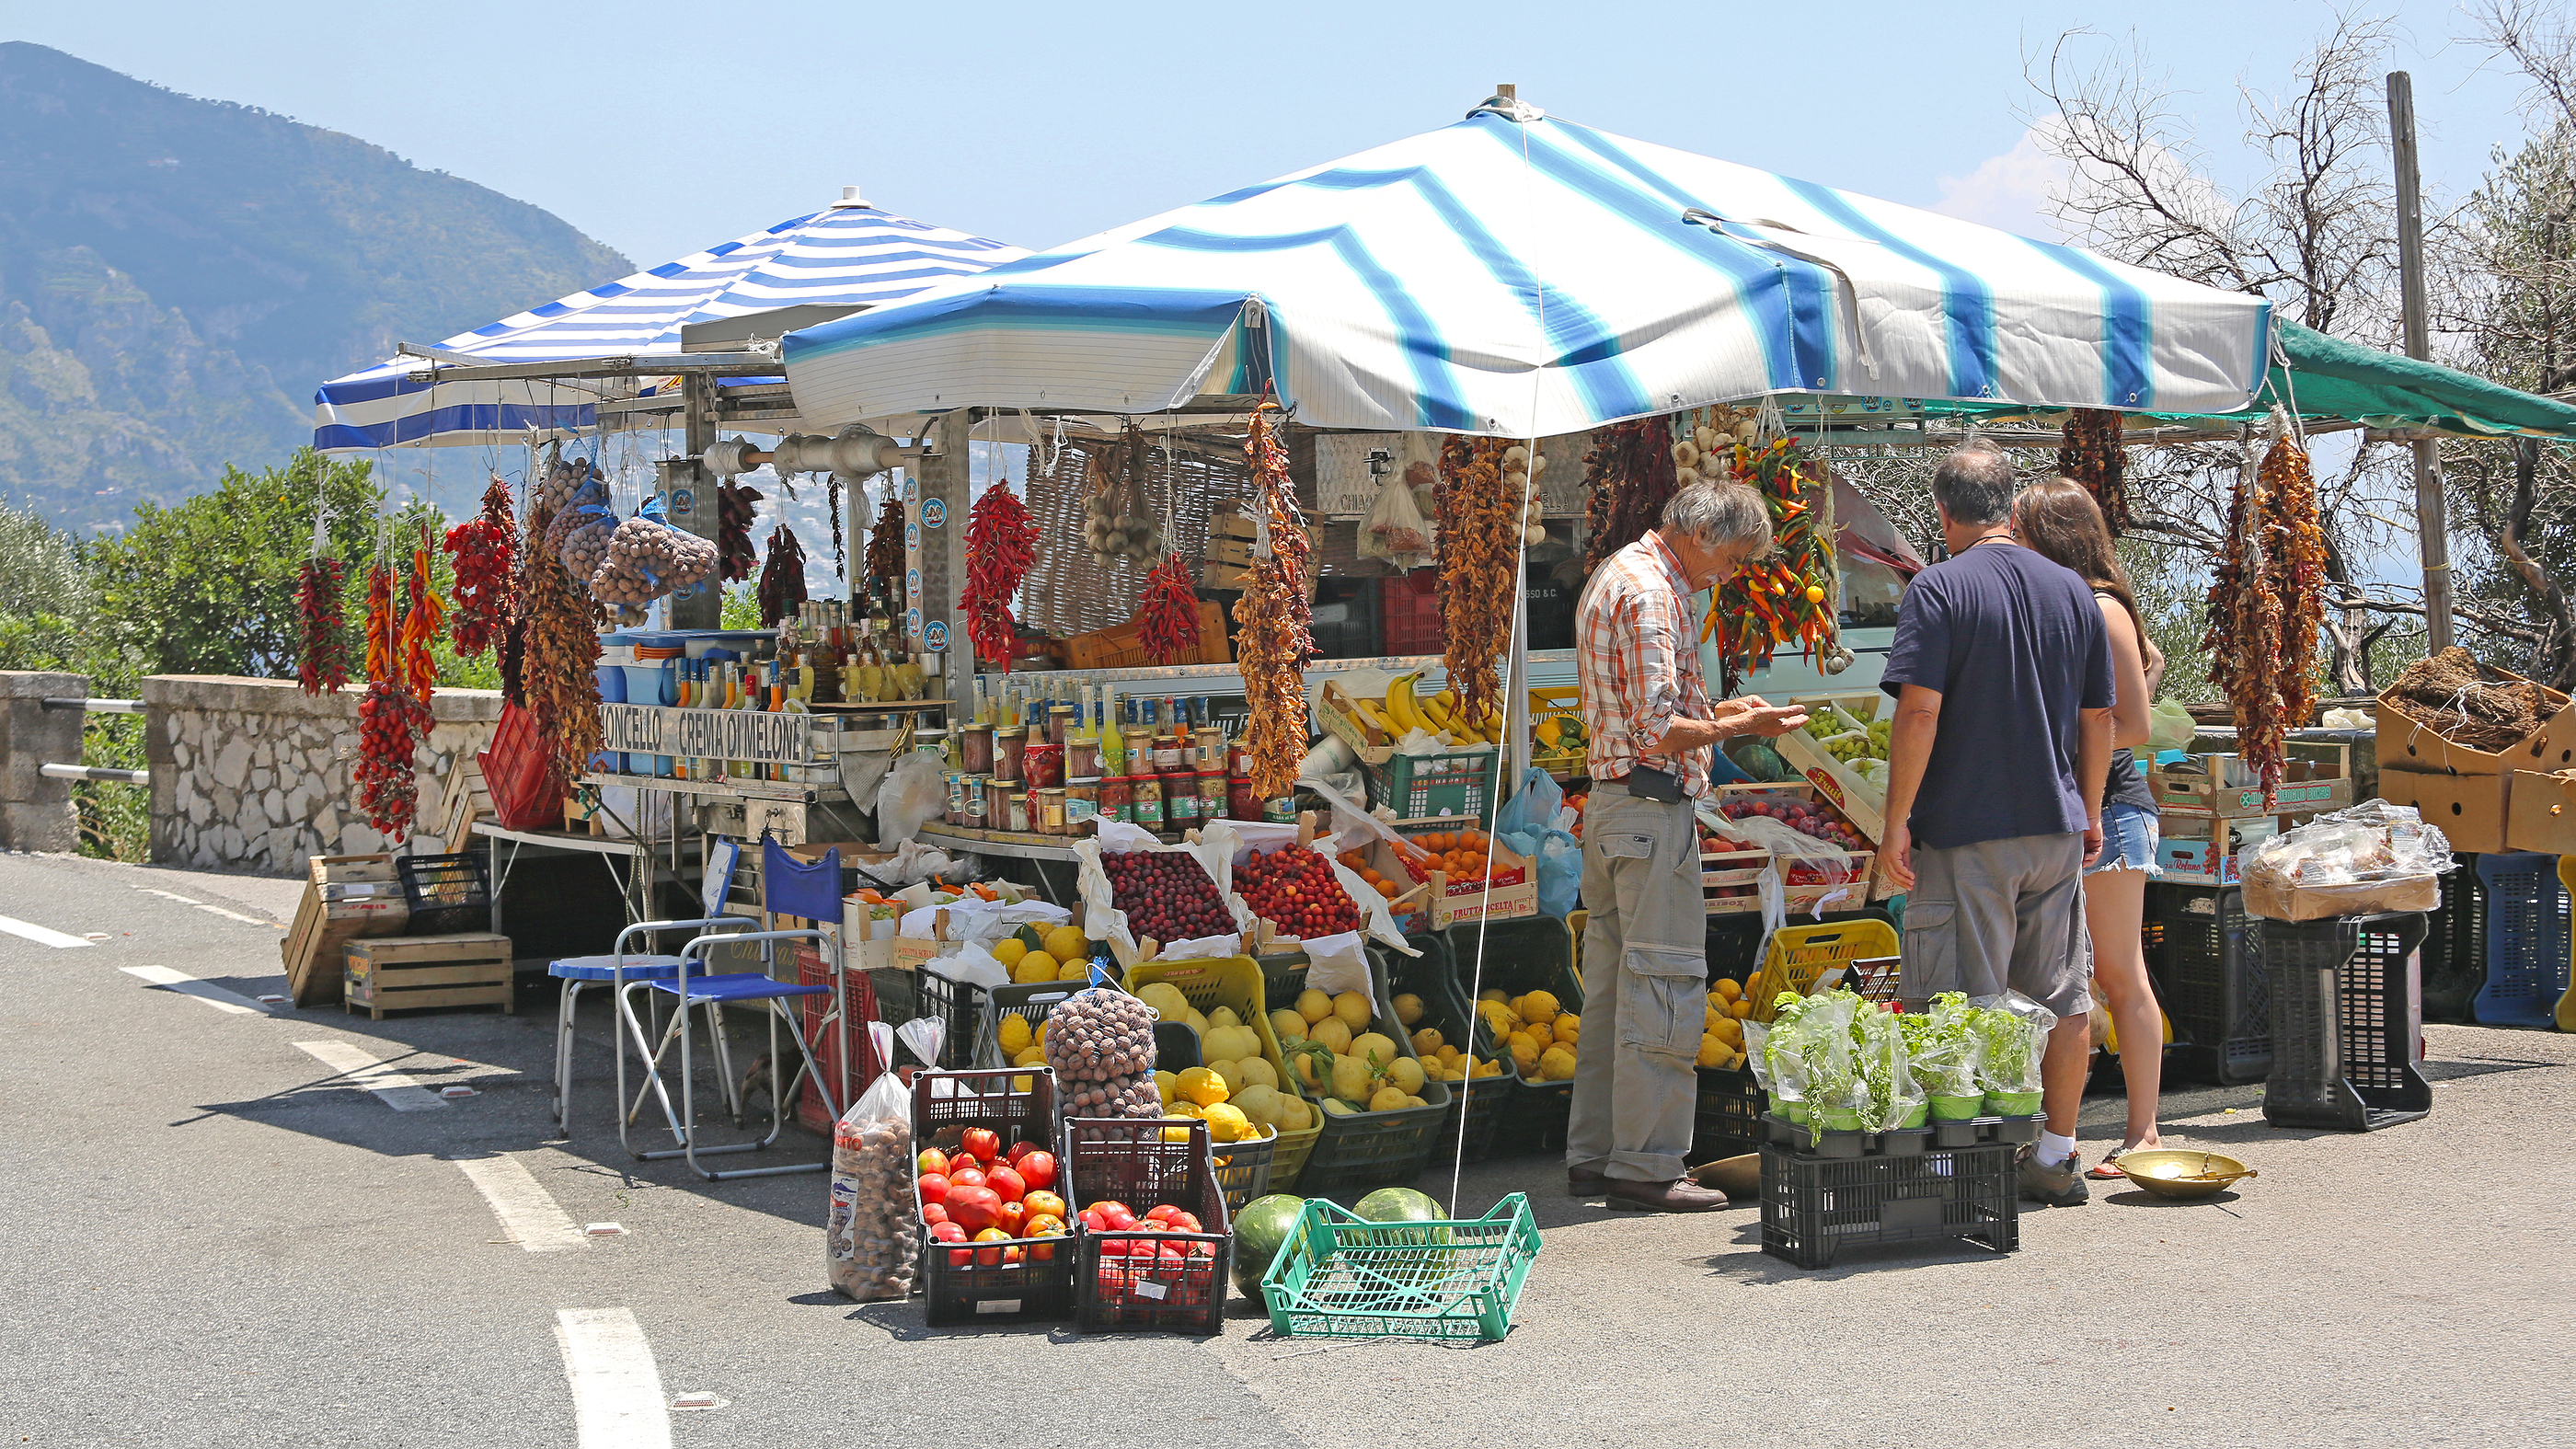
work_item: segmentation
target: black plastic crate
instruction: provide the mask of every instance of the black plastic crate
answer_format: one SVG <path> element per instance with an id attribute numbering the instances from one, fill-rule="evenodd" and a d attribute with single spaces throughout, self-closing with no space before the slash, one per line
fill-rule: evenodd
<path id="1" fill-rule="evenodd" d="M 1764 938 L 1759 913 L 1737 913 L 1710 917 L 1706 927 L 1704 948 L 1708 966 L 1708 984 L 1712 989 L 1720 979 L 1733 979 L 1741 986 L 1749 986 L 1762 967 Z"/>
<path id="2" fill-rule="evenodd" d="M 1073 1315 L 1077 1243 L 1073 1236 L 966 1245 L 935 1243 L 922 1221 L 923 1267 L 920 1279 L 925 1295 L 925 1322 L 934 1326 L 974 1322 L 1065 1319 Z M 1003 1071 L 918 1072 L 913 1081 L 913 1140 L 918 1148 L 952 1145 L 965 1127 L 991 1128 L 1005 1146 L 1023 1140 L 1049 1146 L 1057 1141 L 1052 1072 L 1038 1067 Z M 1020 1261 L 980 1262 L 983 1256 L 1006 1258 L 1017 1248 Z M 1014 1079 L 1029 1083 L 1024 1090 L 1013 1087 Z"/>
<path id="3" fill-rule="evenodd" d="M 2532 851 L 2481 854 L 2474 869 L 2483 901 L 2484 980 L 2473 999 L 2473 1017 L 2479 1024 L 2553 1028 L 2557 999 L 2567 990 L 2570 965 L 2569 897 L 2559 878 L 2557 857 Z"/>
<path id="4" fill-rule="evenodd" d="M 1767 1095 L 1748 1066 L 1732 1069 L 1698 1068 L 1693 1140 L 1688 1160 L 1695 1164 L 1754 1151 L 1766 1136 L 1763 1119 L 1768 1107 Z"/>
<path id="5" fill-rule="evenodd" d="M 2426 934 L 2420 952 L 2420 975 L 2424 1016 L 2429 1021 L 2472 1022 L 2474 1000 L 2486 981 L 2486 894 L 2479 878 L 2476 854 L 2456 854 L 2456 868 L 2440 875 L 2440 905 L 2428 916 Z"/>
<path id="6" fill-rule="evenodd" d="M 1514 999 L 1533 991 L 1545 990 L 1557 998 L 1560 1010 L 1581 1015 L 1584 997 L 1574 963 L 1573 938 L 1565 922 L 1549 915 L 1466 924 L 1449 927 L 1450 948 L 1455 958 L 1453 977 L 1461 1003 L 1473 1013 L 1478 989 L 1501 990 Z M 1515 1085 L 1494 1148 L 1501 1155 L 1560 1152 L 1565 1148 L 1572 1080 L 1542 1081 L 1531 1075 L 1515 1075 Z M 1508 1053 L 1479 1019 L 1475 1024 L 1475 1049 L 1479 1055 L 1499 1054 L 1508 1061 Z M 1479 930 L 1485 931 L 1481 969 L 1477 955 Z"/>
<path id="7" fill-rule="evenodd" d="M 2274 990 L 2275 1061 L 2263 1101 L 2266 1120 L 2272 1125 L 2368 1131 L 2427 1116 L 2430 1108 L 2430 1087 L 2415 1065 L 2415 1040 L 2420 1011 L 2408 962 L 2425 935 L 2425 917 L 2418 912 L 2297 922 L 2262 921 L 2260 942 Z"/>
<path id="8" fill-rule="evenodd" d="M 1230 1280 L 1233 1246 L 1230 1214 L 1213 1162 L 1211 1141 L 1204 1122 L 1187 1123 L 1186 1141 L 1168 1141 L 1168 1121 L 1076 1118 L 1066 1121 L 1064 1139 L 1065 1197 L 1076 1212 L 1106 1198 L 1127 1204 L 1140 1218 L 1151 1208 L 1172 1204 L 1198 1217 L 1204 1233 L 1095 1232 L 1086 1227 L 1076 1228 L 1075 1314 L 1079 1331 L 1162 1330 L 1201 1334 L 1220 1333 Z"/>
<path id="9" fill-rule="evenodd" d="M 1319 1094 L 1305 1092 L 1308 1103 L 1318 1114 L 1321 1131 L 1294 1184 L 1301 1196 L 1352 1198 L 1380 1187 L 1410 1185 L 1429 1163 L 1433 1143 L 1450 1113 L 1454 1094 L 1447 1083 L 1426 1081 L 1421 1093 L 1427 1106 L 1344 1116 L 1323 1111 Z M 1302 954 L 1258 958 L 1265 973 L 1265 1000 L 1292 1006 L 1305 987 L 1309 964 Z M 1411 1056 L 1410 1036 L 1396 1019 L 1380 973 L 1372 962 L 1373 1013 L 1370 1027 L 1397 1042 L 1399 1053 Z"/>
<path id="10" fill-rule="evenodd" d="M 1761 1150 L 1762 1251 L 1803 1268 L 1824 1268 L 1846 1249 L 1959 1240 L 2001 1253 L 2018 1247 L 2017 1147 L 2005 1142 L 1953 1148 L 1936 1148 L 1910 1155 L 1826 1158 L 1766 1145 Z"/>
<path id="11" fill-rule="evenodd" d="M 979 1062 L 979 1054 L 985 1051 L 989 1031 L 988 988 L 949 978 L 926 966 L 915 973 L 918 1019 L 939 1019 L 943 1025 L 939 1067 L 945 1070 L 963 1070 L 981 1065 L 1003 1065 L 997 1061 Z"/>
<path id="12" fill-rule="evenodd" d="M 1406 941 L 1423 954 L 1412 958 L 1374 941 L 1367 947 L 1377 970 L 1387 985 L 1390 1000 L 1409 993 L 1422 999 L 1425 1013 L 1411 1031 L 1417 1035 L 1425 1026 L 1440 1033 L 1442 1042 L 1468 1052 L 1473 1035 L 1467 1030 L 1468 1014 L 1452 977 L 1453 963 L 1446 933 L 1409 934 Z M 1517 1077 L 1507 1064 L 1499 1075 L 1449 1083 L 1452 1101 L 1430 1155 L 1434 1163 L 1456 1160 L 1482 1161 L 1490 1156 Z M 1463 1119 L 1465 1138 L 1462 1154 L 1459 1138 Z M 1433 1054 L 1423 1054 L 1416 1043 L 1416 1054 L 1428 1061 Z"/>
<path id="13" fill-rule="evenodd" d="M 491 929 L 491 895 L 483 855 L 470 853 L 398 856 L 394 863 L 410 912 L 406 935 L 431 935 L 487 931 Z"/>
<path id="14" fill-rule="evenodd" d="M 2151 917 L 2161 930 L 2162 973 L 2155 981 L 2177 1037 L 2164 1056 L 2167 1067 L 2176 1077 L 2230 1085 L 2262 1081 L 2273 1065 L 2270 1006 L 2259 949 L 2254 945 L 2240 887 L 2212 887 L 2151 882 Z"/>

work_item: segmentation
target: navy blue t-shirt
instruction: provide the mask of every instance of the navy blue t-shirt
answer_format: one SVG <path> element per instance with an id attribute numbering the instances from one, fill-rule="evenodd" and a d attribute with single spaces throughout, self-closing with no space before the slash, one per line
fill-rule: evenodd
<path id="1" fill-rule="evenodd" d="M 1906 588 L 1882 686 L 1892 696 L 1906 683 L 1926 687 L 1944 696 L 1935 741 L 1909 823 L 1918 844 L 1950 849 L 1997 839 L 2082 831 L 2090 813 L 2076 782 L 2080 710 L 2111 708 L 2114 695 L 2106 628 L 2091 589 L 2078 575 L 2017 544 L 1989 542 L 1927 568 Z"/>

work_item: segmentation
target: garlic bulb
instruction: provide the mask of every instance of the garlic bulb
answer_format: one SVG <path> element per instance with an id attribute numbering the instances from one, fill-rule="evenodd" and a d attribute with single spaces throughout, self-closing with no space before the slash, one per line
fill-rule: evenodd
<path id="1" fill-rule="evenodd" d="M 1686 440 L 1674 443 L 1672 451 L 1674 462 L 1678 468 L 1692 468 L 1700 459 L 1700 450 L 1694 442 Z"/>
<path id="2" fill-rule="evenodd" d="M 1547 538 L 1547 531 L 1543 526 L 1532 524 L 1524 528 L 1522 537 L 1524 545 L 1535 546 L 1544 543 Z"/>
<path id="3" fill-rule="evenodd" d="M 1675 485 L 1676 490 L 1701 481 L 1702 474 L 1691 468 L 1676 468 Z"/>
<path id="4" fill-rule="evenodd" d="M 1544 472 L 1548 463 L 1547 457 L 1541 454 L 1531 456 L 1527 465 L 1527 471 L 1534 477 Z"/>
<path id="5" fill-rule="evenodd" d="M 1702 425 L 1695 430 L 1694 438 L 1699 449 L 1704 453 L 1715 451 L 1720 445 L 1721 434 L 1717 428 L 1706 425 Z"/>
<path id="6" fill-rule="evenodd" d="M 1738 441 L 1748 443 L 1754 441 L 1758 435 L 1758 426 L 1754 420 L 1747 419 L 1736 424 L 1733 433 Z"/>
<path id="7" fill-rule="evenodd" d="M 1506 471 L 1525 471 L 1530 458 L 1530 453 L 1526 447 L 1517 444 L 1505 449 L 1501 459 L 1501 466 Z"/>

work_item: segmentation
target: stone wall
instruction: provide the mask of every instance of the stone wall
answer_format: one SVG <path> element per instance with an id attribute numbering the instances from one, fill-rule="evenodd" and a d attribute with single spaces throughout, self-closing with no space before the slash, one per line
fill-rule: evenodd
<path id="1" fill-rule="evenodd" d="M 44 778 L 39 771 L 43 763 L 82 764 L 82 711 L 43 709 L 44 697 L 83 698 L 89 694 L 89 679 L 68 673 L 0 671 L 0 849 L 69 852 L 78 848 L 78 825 L 69 781 Z"/>
<path id="2" fill-rule="evenodd" d="M 310 855 L 368 853 L 392 848 L 357 809 L 352 778 L 358 750 L 358 689 L 307 697 L 294 681 L 224 676 L 156 676 L 143 680 L 147 761 L 151 771 L 151 859 L 158 863 L 301 877 Z M 498 691 L 439 690 L 432 698 L 433 730 L 416 754 L 420 827 L 408 848 L 432 854 L 449 846 L 437 836 L 449 775 L 487 742 L 502 710 Z"/>

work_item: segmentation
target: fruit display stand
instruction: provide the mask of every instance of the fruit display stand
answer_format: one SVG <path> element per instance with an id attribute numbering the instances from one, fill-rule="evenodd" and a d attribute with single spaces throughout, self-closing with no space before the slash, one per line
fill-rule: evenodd
<path id="1" fill-rule="evenodd" d="M 1571 1073 L 1551 1081 L 1543 1073 L 1543 1050 L 1525 1064 L 1502 1043 L 1482 1007 L 1473 1000 L 1481 992 L 1499 991 L 1515 1002 L 1537 991 L 1553 996 L 1560 1013 L 1574 1013 L 1579 1023 L 1584 997 L 1575 966 L 1574 939 L 1565 922 L 1543 915 L 1521 920 L 1485 923 L 1480 967 L 1476 926 L 1459 927 L 1449 933 L 1458 995 L 1477 1015 L 1473 1051 L 1479 1055 L 1499 1055 L 1511 1063 L 1515 1081 L 1494 1150 L 1503 1155 L 1557 1151 L 1564 1147 L 1572 1092 Z M 1576 1043 L 1555 1038 L 1571 1055 Z"/>
<path id="2" fill-rule="evenodd" d="M 1025 1239 L 964 1245 L 933 1243 L 927 1218 L 920 1221 L 925 1322 L 933 1326 L 995 1321 L 1064 1319 L 1072 1316 L 1076 1246 L 1070 1238 Z M 995 1132 L 1003 1143 L 1025 1140 L 1045 1144 L 1055 1141 L 1054 1076 L 1046 1067 L 1010 1071 L 917 1072 L 913 1080 L 912 1125 L 915 1148 L 952 1147 L 967 1128 L 984 1128 Z"/>
<path id="3" fill-rule="evenodd" d="M 1221 1332 L 1234 1248 L 1229 1206 L 1220 1187 L 1206 1123 L 1189 1122 L 1184 1132 L 1165 1120 L 1073 1118 L 1065 1123 L 1062 1153 L 1066 1200 L 1080 1206 L 1110 1199 L 1140 1215 L 1167 1204 L 1190 1212 L 1205 1231 L 1099 1231 L 1085 1224 L 1075 1228 L 1075 1321 L 1079 1331 L 1162 1330 L 1205 1335 Z"/>
<path id="4" fill-rule="evenodd" d="M 1455 983 L 1453 954 L 1446 933 L 1435 932 L 1407 937 L 1422 954 L 1410 957 L 1374 942 L 1369 947 L 1373 968 L 1383 976 L 1402 1026 L 1401 999 L 1410 994 L 1422 1002 L 1422 1015 L 1410 1027 L 1416 1056 L 1425 1058 L 1419 1034 L 1426 1029 L 1439 1033 L 1442 1043 L 1467 1051 L 1470 1015 Z M 1490 1157 L 1518 1078 L 1507 1058 L 1502 1058 L 1498 1074 L 1449 1083 L 1453 1100 L 1431 1154 L 1433 1164 L 1458 1158 L 1475 1163 Z"/>
<path id="5" fill-rule="evenodd" d="M 1294 1180 L 1294 1190 L 1309 1198 L 1362 1193 L 1378 1187 L 1409 1185 L 1422 1172 L 1449 1110 L 1452 1096 L 1447 1084 L 1426 1080 L 1420 1093 L 1426 1106 L 1341 1114 L 1323 1110 L 1324 1096 L 1292 1074 L 1289 1078 L 1322 1116 L 1319 1136 L 1301 1174 Z M 1419 1060 L 1373 970 L 1369 1028 L 1394 1042 L 1399 1056 Z M 1294 1003 L 1305 989 L 1309 966 L 1302 958 L 1295 965 L 1265 969 L 1267 995 L 1283 1003 Z"/>
<path id="6" fill-rule="evenodd" d="M 915 969 L 917 1016 L 942 1022 L 939 1068 L 956 1071 L 972 1067 L 1005 1065 L 995 1057 L 989 1033 L 989 994 L 992 988 L 952 978 L 925 964 Z"/>
<path id="7" fill-rule="evenodd" d="M 1128 969 L 1124 984 L 1131 994 L 1157 982 L 1172 985 L 1200 1013 L 1212 1013 L 1221 1006 L 1232 1011 L 1261 1043 L 1262 1059 L 1279 1073 L 1283 1091 L 1294 1092 L 1294 1079 L 1269 1022 L 1263 968 L 1251 958 L 1238 956 L 1211 960 L 1142 962 Z M 1218 1178 L 1230 1209 L 1268 1192 L 1289 1190 L 1296 1182 L 1321 1136 L 1321 1123 L 1297 1130 L 1277 1130 L 1268 1141 L 1218 1144 Z"/>
<path id="8" fill-rule="evenodd" d="M 2425 1117 L 2431 1105 L 2430 1086 L 2417 1068 L 2420 1011 L 2410 959 L 2422 944 L 2426 923 L 2419 912 L 2298 921 L 2258 920 L 2257 931 L 2272 997 L 2273 1058 L 2262 1107 L 2269 1125 L 2366 1132 Z"/>
<path id="9" fill-rule="evenodd" d="M 1273 1331 L 1284 1337 L 1405 1337 L 1441 1340 L 1500 1340 L 1508 1332 L 1517 1299 L 1541 1249 L 1541 1237 L 1524 1193 L 1503 1198 L 1482 1218 L 1378 1223 L 1363 1219 L 1333 1203 L 1312 1197 L 1261 1283 Z"/>
<path id="10" fill-rule="evenodd" d="M 1759 885 L 1763 872 L 1773 863 L 1770 851 L 1756 845 L 1731 843 L 1704 831 L 1699 856 L 1705 913 L 1713 917 L 1736 915 L 1755 916 L 1761 908 Z"/>

